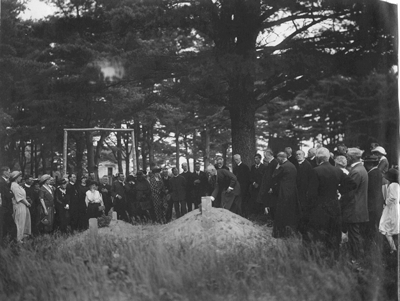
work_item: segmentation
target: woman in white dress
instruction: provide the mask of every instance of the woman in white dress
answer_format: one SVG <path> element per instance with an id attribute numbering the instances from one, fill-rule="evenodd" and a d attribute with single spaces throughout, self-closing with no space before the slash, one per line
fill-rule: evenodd
<path id="1" fill-rule="evenodd" d="M 17 242 L 23 242 L 23 238 L 31 235 L 31 221 L 30 212 L 28 208 L 31 206 L 26 197 L 26 193 L 25 189 L 21 186 L 19 184 L 22 178 L 22 173 L 18 171 L 14 171 L 10 174 L 11 190 L 14 194 L 13 201 L 13 215 L 14 219 L 17 229 Z"/>
<path id="2" fill-rule="evenodd" d="M 94 181 L 89 181 L 88 185 L 89 189 L 86 193 L 85 201 L 87 208 L 87 217 L 88 219 L 93 218 L 97 218 L 101 216 L 105 208 L 104 205 L 101 193 L 98 190 L 98 183 Z"/>
<path id="3" fill-rule="evenodd" d="M 391 251 L 391 253 L 398 251 L 392 236 L 400 233 L 399 218 L 400 204 L 399 206 L 400 196 L 399 171 L 392 168 L 383 176 L 389 181 L 389 184 L 383 185 L 383 193 L 385 201 L 384 209 L 381 217 L 379 227 L 379 231 L 385 236 L 389 243 Z"/>

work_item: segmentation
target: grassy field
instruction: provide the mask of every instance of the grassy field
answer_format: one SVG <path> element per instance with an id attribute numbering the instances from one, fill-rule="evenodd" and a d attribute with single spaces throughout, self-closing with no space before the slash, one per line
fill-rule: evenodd
<path id="1" fill-rule="evenodd" d="M 147 240 L 128 241 L 110 237 L 99 237 L 96 241 L 87 239 L 68 246 L 63 243 L 66 238 L 59 235 L 39 237 L 21 246 L 13 246 L 0 250 L 0 300 L 164 300 L 298 300 L 397 300 L 397 261 L 395 257 L 376 255 L 383 253 L 376 250 L 365 259 L 363 272 L 355 270 L 344 255 L 338 262 L 326 255 L 321 255 L 326 252 L 320 246 L 314 246 L 311 251 L 303 247 L 298 239 L 285 240 L 272 250 L 261 243 L 256 248 L 237 247 L 227 253 L 210 250 L 191 250 L 182 245 L 169 248 Z"/>

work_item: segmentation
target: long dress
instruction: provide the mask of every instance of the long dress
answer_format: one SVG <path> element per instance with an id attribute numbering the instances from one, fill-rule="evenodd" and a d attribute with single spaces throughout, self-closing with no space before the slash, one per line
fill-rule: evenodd
<path id="1" fill-rule="evenodd" d="M 26 193 L 25 189 L 15 182 L 11 182 L 11 190 L 14 194 L 13 201 L 13 215 L 14 219 L 17 229 L 17 242 L 21 242 L 25 235 L 26 236 L 31 235 L 31 221 L 30 212 L 26 205 L 21 201 L 26 199 Z"/>
<path id="2" fill-rule="evenodd" d="M 400 204 L 399 206 L 400 194 L 400 184 L 393 182 L 388 185 L 386 192 L 384 188 L 384 192 L 385 202 L 386 205 L 382 213 L 379 226 L 379 231 L 384 235 L 395 235 L 400 233 L 399 218 Z"/>
<path id="3" fill-rule="evenodd" d="M 161 223 L 165 221 L 166 215 L 166 211 L 167 205 L 164 198 L 163 199 L 164 185 L 162 179 L 158 175 L 150 174 L 149 179 L 149 181 L 151 189 L 151 198 L 154 208 L 156 220 L 156 222 Z"/>

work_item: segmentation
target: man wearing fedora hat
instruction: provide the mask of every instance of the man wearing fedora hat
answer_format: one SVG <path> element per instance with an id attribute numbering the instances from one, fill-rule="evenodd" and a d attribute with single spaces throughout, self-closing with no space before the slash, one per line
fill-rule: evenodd
<path id="1" fill-rule="evenodd" d="M 383 174 L 387 172 L 389 168 L 389 163 L 386 157 L 385 157 L 387 154 L 384 148 L 380 146 L 377 146 L 371 150 L 372 154 L 377 156 L 379 159 L 378 169 L 383 173 Z"/>

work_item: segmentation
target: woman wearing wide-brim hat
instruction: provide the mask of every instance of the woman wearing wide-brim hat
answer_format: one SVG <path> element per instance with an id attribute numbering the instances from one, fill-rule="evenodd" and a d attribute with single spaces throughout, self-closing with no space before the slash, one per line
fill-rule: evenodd
<path id="1" fill-rule="evenodd" d="M 384 176 L 389 182 L 389 184 L 383 186 L 383 193 L 385 201 L 384 209 L 381 217 L 379 226 L 379 230 L 387 239 L 390 245 L 391 253 L 397 251 L 396 246 L 393 239 L 393 235 L 400 234 L 399 217 L 400 203 L 399 205 L 400 197 L 399 171 L 395 169 L 391 168 Z"/>
<path id="2" fill-rule="evenodd" d="M 22 178 L 22 173 L 19 171 L 13 171 L 10 175 L 9 179 L 11 183 L 11 190 L 14 196 L 12 201 L 13 203 L 13 215 L 14 219 L 17 229 L 17 242 L 23 242 L 23 239 L 31 235 L 31 221 L 30 212 L 28 208 L 31 206 L 26 197 L 26 193 L 25 189 L 21 186 L 19 184 Z"/>
<path id="3" fill-rule="evenodd" d="M 384 148 L 380 146 L 377 146 L 371 150 L 371 153 L 374 155 L 378 156 L 379 160 L 378 169 L 384 174 L 388 171 L 389 167 L 389 163 L 386 157 L 385 157 L 387 154 Z"/>
<path id="4" fill-rule="evenodd" d="M 41 204 L 41 218 L 39 227 L 41 232 L 48 233 L 52 232 L 53 228 L 54 220 L 54 212 L 55 214 L 54 205 L 54 190 L 50 184 L 51 176 L 46 174 L 40 177 L 40 181 L 41 187 L 39 193 L 39 197 Z"/>

